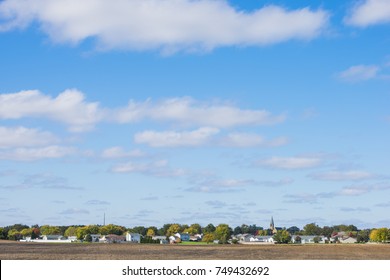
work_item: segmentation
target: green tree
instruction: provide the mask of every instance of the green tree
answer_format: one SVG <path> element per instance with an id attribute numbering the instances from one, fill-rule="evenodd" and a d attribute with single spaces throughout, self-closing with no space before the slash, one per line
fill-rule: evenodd
<path id="1" fill-rule="evenodd" d="M 313 239 L 314 243 L 318 243 L 323 240 L 322 239 L 320 236 L 315 236 Z"/>
<path id="2" fill-rule="evenodd" d="M 233 233 L 235 235 L 241 234 L 242 232 L 241 228 L 242 227 L 238 226 L 234 228 Z"/>
<path id="3" fill-rule="evenodd" d="M 92 238 L 91 234 L 86 234 L 84 238 L 84 241 L 88 242 L 92 242 Z"/>
<path id="4" fill-rule="evenodd" d="M 288 231 L 290 235 L 294 235 L 301 230 L 297 227 L 295 226 L 291 226 L 293 227 L 290 227 L 286 230 Z"/>
<path id="5" fill-rule="evenodd" d="M 279 230 L 273 237 L 276 243 L 282 244 L 286 244 L 290 242 L 291 241 L 291 237 L 288 231 L 286 230 Z"/>
<path id="6" fill-rule="evenodd" d="M 4 235 L 4 228 L 0 227 L 0 239 L 6 239 L 6 237 Z"/>
<path id="7" fill-rule="evenodd" d="M 143 236 L 145 236 L 147 233 L 147 228 L 143 226 L 137 226 L 131 229 L 129 229 L 129 231 L 134 233 L 138 233 Z"/>
<path id="8" fill-rule="evenodd" d="M 57 226 L 44 225 L 40 227 L 40 231 L 42 235 L 59 235 L 61 232 L 60 228 Z"/>
<path id="9" fill-rule="evenodd" d="M 203 232 L 206 233 L 211 233 L 215 232 L 216 229 L 214 225 L 210 223 L 211 224 L 208 224 L 204 229 L 203 227 Z"/>
<path id="10" fill-rule="evenodd" d="M 21 235 L 24 237 L 31 237 L 32 235 L 33 229 L 31 228 L 27 228 L 29 229 L 24 229 L 20 231 Z"/>
<path id="11" fill-rule="evenodd" d="M 83 226 L 85 227 L 79 227 L 76 229 L 76 233 L 77 239 L 82 240 L 83 240 L 88 233 L 87 228 L 88 227 Z"/>
<path id="12" fill-rule="evenodd" d="M 232 231 L 230 227 L 226 224 L 221 224 L 217 226 L 215 230 L 215 238 L 221 242 L 221 243 L 226 244 L 230 238 L 232 233 Z"/>
<path id="13" fill-rule="evenodd" d="M 321 233 L 321 228 L 314 223 L 312 223 L 305 225 L 304 228 L 305 235 L 320 235 Z"/>
<path id="14" fill-rule="evenodd" d="M 71 226 L 69 227 L 65 230 L 64 236 L 66 237 L 73 236 L 77 236 L 77 227 Z"/>
<path id="15" fill-rule="evenodd" d="M 16 229 L 12 229 L 8 231 L 8 239 L 11 240 L 18 240 L 22 239 L 22 234 Z"/>
<path id="16" fill-rule="evenodd" d="M 108 224 L 100 228 L 100 234 L 105 235 L 111 234 L 122 235 L 127 230 L 124 227 L 112 224 Z"/>
<path id="17" fill-rule="evenodd" d="M 365 243 L 369 241 L 370 237 L 370 230 L 362 230 L 358 232 L 357 237 L 357 242 L 360 243 Z"/>
<path id="18" fill-rule="evenodd" d="M 177 233 L 181 232 L 181 226 L 178 224 L 172 224 L 168 229 L 166 235 L 168 236 L 172 236 Z"/>
<path id="19" fill-rule="evenodd" d="M 99 234 L 100 232 L 100 227 L 97 225 L 89 225 L 88 224 L 87 229 L 88 234 Z"/>

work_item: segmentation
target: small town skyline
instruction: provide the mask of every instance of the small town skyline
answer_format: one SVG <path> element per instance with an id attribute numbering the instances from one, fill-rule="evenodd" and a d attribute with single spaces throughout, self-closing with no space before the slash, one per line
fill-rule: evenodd
<path id="1" fill-rule="evenodd" d="M 102 224 L 104 212 L 108 223 L 128 226 L 197 223 L 202 222 L 237 226 L 243 224 L 269 225 L 269 216 L 274 216 L 276 225 L 301 227 L 314 222 L 319 225 L 353 224 L 360 228 L 389 227 L 390 185 L 388 146 L 390 142 L 390 39 L 390 2 L 377 0 L 315 1 L 258 0 L 254 1 L 224 0 L 148 0 L 124 0 L 114 4 L 98 0 L 80 2 L 75 0 L 42 1 L 2 0 L 0 7 L 0 227 L 15 224 Z"/>

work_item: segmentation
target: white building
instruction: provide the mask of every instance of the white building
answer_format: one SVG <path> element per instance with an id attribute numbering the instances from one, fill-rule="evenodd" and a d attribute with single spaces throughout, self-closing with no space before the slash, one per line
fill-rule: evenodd
<path id="1" fill-rule="evenodd" d="M 126 235 L 126 240 L 127 242 L 140 243 L 141 241 L 141 235 L 138 233 L 133 233 L 127 232 Z"/>

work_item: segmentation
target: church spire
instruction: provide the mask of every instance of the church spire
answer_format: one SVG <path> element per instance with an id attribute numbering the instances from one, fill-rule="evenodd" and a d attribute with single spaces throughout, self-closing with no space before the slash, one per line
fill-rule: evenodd
<path id="1" fill-rule="evenodd" d="M 274 235 L 277 231 L 274 224 L 273 216 L 271 216 L 270 229 L 271 230 Z"/>

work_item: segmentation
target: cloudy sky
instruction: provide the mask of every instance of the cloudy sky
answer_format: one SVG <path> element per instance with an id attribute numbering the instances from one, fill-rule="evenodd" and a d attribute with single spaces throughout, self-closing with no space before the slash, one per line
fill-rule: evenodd
<path id="1" fill-rule="evenodd" d="M 132 227 L 138 225 L 161 227 L 164 223 L 227 223 L 233 227 L 245 223 L 267 227 L 272 215 L 277 226 L 302 226 L 313 221 L 321 226 L 345 223 L 360 227 L 389 226 L 390 196 L 389 152 L 390 134 L 390 0 L 339 1 L 227 0 L 120 0 L 113 2 L 102 0 L 33 0 L 1 0 L 0 5 L 0 226 L 17 223 L 62 225 L 79 224 L 102 224 L 105 212 L 106 222 Z"/>

